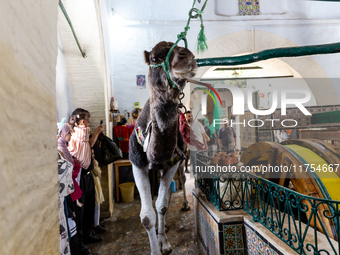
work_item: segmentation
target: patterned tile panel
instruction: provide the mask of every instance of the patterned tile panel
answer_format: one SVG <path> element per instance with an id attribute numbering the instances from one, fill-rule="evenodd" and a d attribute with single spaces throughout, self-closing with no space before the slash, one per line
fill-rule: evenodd
<path id="1" fill-rule="evenodd" d="M 245 223 L 246 239 L 248 254 L 251 255 L 284 255 L 279 251 L 267 240 L 251 227 L 246 224 Z"/>
<path id="2" fill-rule="evenodd" d="M 238 0 L 239 14 L 241 16 L 255 15 L 259 15 L 260 13 L 260 7 L 259 0 Z"/>
<path id="3" fill-rule="evenodd" d="M 239 122 L 243 123 L 245 120 L 245 128 L 243 125 L 239 125 L 241 129 L 240 128 L 240 133 L 241 147 L 243 148 L 247 148 L 256 141 L 255 128 L 249 127 L 248 125 L 248 121 L 255 118 L 254 114 L 250 112 L 245 112 L 243 116 L 240 116 L 240 120 Z"/>
<path id="4" fill-rule="evenodd" d="M 202 244 L 206 250 L 208 254 L 214 255 L 215 254 L 220 254 L 219 251 L 219 245 L 218 226 L 217 224 L 205 208 L 198 202 L 196 197 L 194 195 L 194 205 L 195 211 L 194 211 L 196 226 L 196 232 Z"/>
<path id="5" fill-rule="evenodd" d="M 255 127 L 248 127 L 248 121 L 256 118 L 251 112 L 247 112 L 242 116 L 240 116 L 240 122 L 246 121 L 246 128 L 241 125 L 241 145 L 242 149 L 246 149 L 258 139 L 259 142 L 272 141 L 276 141 L 277 143 L 276 134 L 277 130 L 285 130 L 289 135 L 293 129 L 293 134 L 292 138 L 295 139 L 298 134 L 297 129 L 318 128 L 329 128 L 333 127 L 340 128 L 340 123 L 311 124 L 311 116 L 306 116 L 297 108 L 288 108 L 285 115 L 281 115 L 281 109 L 276 109 L 274 113 L 270 115 L 263 116 L 259 115 L 257 117 L 260 121 L 256 124 L 255 122 L 251 122 L 252 125 L 260 125 L 263 120 L 264 125 L 258 128 L 258 132 L 255 132 Z M 340 110 L 340 105 L 333 105 L 329 106 L 325 106 L 305 107 L 311 114 L 318 113 L 328 112 Z M 281 124 L 282 120 L 292 119 L 297 121 L 297 126 L 292 129 L 283 127 Z M 283 123 L 286 125 L 291 125 L 295 123 L 287 121 Z"/>
<path id="6" fill-rule="evenodd" d="M 265 131 L 260 131 L 258 132 L 258 136 L 259 142 L 266 142 L 264 141 L 272 142 L 273 140 L 273 131 L 269 130 Z"/>
<path id="7" fill-rule="evenodd" d="M 235 225 L 223 225 L 224 248 L 224 254 L 229 255 L 236 254 L 240 254 L 245 255 L 244 237 L 243 224 L 239 224 Z"/>
<path id="8" fill-rule="evenodd" d="M 244 225 L 243 222 L 221 223 L 217 223 L 213 217 L 202 204 L 201 204 L 194 195 L 194 211 L 196 226 L 196 231 L 198 238 L 202 244 L 208 254 L 214 254 L 237 255 L 246 255 L 244 229 Z"/>
<path id="9" fill-rule="evenodd" d="M 277 109 L 272 115 L 258 116 L 258 118 L 265 122 L 264 126 L 260 127 L 259 130 L 261 131 L 275 129 L 284 129 L 281 124 L 281 121 L 287 119 L 292 119 L 297 120 L 298 124 L 296 128 L 309 128 L 332 127 L 340 127 L 340 123 L 335 123 L 315 124 L 311 124 L 311 116 L 306 116 L 297 108 L 288 108 L 286 114 L 287 115 L 281 115 L 281 109 Z M 334 105 L 330 106 L 325 106 L 305 107 L 311 114 L 318 113 L 334 111 L 338 111 L 340 109 L 340 105 Z M 273 128 L 271 121 L 264 121 L 267 119 L 278 119 L 274 123 Z M 290 125 L 288 122 L 285 124 Z M 245 115 L 246 117 L 246 112 Z"/>

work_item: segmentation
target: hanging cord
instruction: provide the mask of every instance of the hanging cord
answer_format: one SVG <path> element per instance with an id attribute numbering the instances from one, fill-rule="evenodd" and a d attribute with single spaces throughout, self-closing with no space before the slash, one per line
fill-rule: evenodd
<path id="1" fill-rule="evenodd" d="M 62 2 L 60 1 L 62 0 L 59 0 L 59 5 L 69 25 L 71 29 L 72 33 L 74 37 L 78 47 L 84 59 L 85 58 L 87 57 L 84 50 L 81 48 L 83 47 L 81 47 L 76 34 L 71 21 Z"/>
<path id="2" fill-rule="evenodd" d="M 196 0 L 194 0 L 192 7 L 189 12 L 189 17 L 186 26 L 184 27 L 184 31 L 177 35 L 177 40 L 173 46 L 172 46 L 167 55 L 165 60 L 162 62 L 158 64 L 154 65 L 149 65 L 150 69 L 151 68 L 163 67 L 168 79 L 173 88 L 177 87 L 175 83 L 172 80 L 170 76 L 170 66 L 169 61 L 173 50 L 181 40 L 183 40 L 185 44 L 185 48 L 188 48 L 187 40 L 186 38 L 187 32 L 190 28 L 189 26 L 191 19 L 195 19 L 199 17 L 201 22 L 201 29 L 198 36 L 197 46 L 197 50 L 198 52 L 202 52 L 208 48 L 206 41 L 206 38 L 204 34 L 204 28 L 202 16 L 204 10 L 206 6 L 208 0 L 206 0 L 201 10 L 198 10 L 198 9 L 194 7 L 196 2 Z"/>
<path id="3" fill-rule="evenodd" d="M 190 11 L 189 14 L 189 18 L 188 23 L 189 23 L 191 18 L 193 18 L 195 19 L 199 17 L 201 22 L 201 29 L 198 35 L 197 42 L 197 50 L 198 54 L 202 53 L 206 50 L 208 49 L 207 40 L 207 39 L 204 32 L 204 27 L 202 15 L 207 3 L 207 0 L 206 0 L 201 10 L 197 10 L 199 9 L 193 7 Z M 193 14 L 193 12 L 196 12 L 196 14 Z M 194 3 L 195 5 L 195 0 Z M 188 24 L 187 25 L 188 27 Z"/>

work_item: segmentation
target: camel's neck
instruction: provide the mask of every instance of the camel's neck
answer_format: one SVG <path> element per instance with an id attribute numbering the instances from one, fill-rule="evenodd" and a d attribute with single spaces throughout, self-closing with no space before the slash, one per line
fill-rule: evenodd
<path id="1" fill-rule="evenodd" d="M 177 120 L 178 116 L 177 109 L 178 101 L 179 89 L 169 86 L 167 78 L 164 72 L 156 74 L 157 70 L 151 70 L 151 72 L 149 75 L 149 81 L 151 94 L 150 101 L 150 108 L 151 120 L 157 123 L 157 125 L 162 132 L 168 129 L 175 128 L 174 124 Z"/>
<path id="2" fill-rule="evenodd" d="M 150 100 L 155 103 L 160 102 L 167 102 L 172 101 L 176 103 L 178 102 L 178 96 L 180 92 L 178 88 L 174 88 L 170 85 L 166 75 L 164 71 L 162 69 L 158 70 L 151 69 L 149 75 L 149 80 L 151 95 Z"/>
<path id="3" fill-rule="evenodd" d="M 166 76 L 163 70 L 159 70 L 151 69 L 149 75 L 149 82 L 151 94 L 150 100 L 149 117 L 152 122 L 151 134 L 149 144 L 147 151 L 147 157 L 149 162 L 155 164 L 162 164 L 169 161 L 173 155 L 177 143 L 178 127 L 178 114 L 177 112 L 179 89 L 170 87 Z"/>

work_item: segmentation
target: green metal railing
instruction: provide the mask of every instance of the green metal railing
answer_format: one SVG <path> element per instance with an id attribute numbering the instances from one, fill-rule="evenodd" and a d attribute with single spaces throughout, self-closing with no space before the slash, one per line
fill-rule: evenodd
<path id="1" fill-rule="evenodd" d="M 250 173 L 242 173 L 211 173 L 212 178 L 197 178 L 196 182 L 198 186 L 218 210 L 223 211 L 241 209 L 245 210 L 252 218 L 254 222 L 259 222 L 290 247 L 299 254 L 327 255 L 340 254 L 340 244 L 336 241 L 340 233 L 339 228 L 340 202 L 318 198 L 301 194 L 265 179 L 256 176 Z M 198 165 L 203 163 L 208 157 L 197 154 Z M 323 239 L 323 243 L 319 244 L 321 239 Z M 310 240 L 313 235 L 313 241 Z"/>

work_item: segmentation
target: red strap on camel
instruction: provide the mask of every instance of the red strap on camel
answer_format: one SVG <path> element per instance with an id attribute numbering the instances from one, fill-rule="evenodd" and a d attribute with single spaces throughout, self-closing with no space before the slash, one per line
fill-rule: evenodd
<path id="1" fill-rule="evenodd" d="M 198 151 L 200 151 L 204 149 L 204 144 L 198 141 L 191 128 L 187 122 L 186 118 L 184 114 L 185 113 L 180 112 L 179 115 L 179 129 L 183 137 L 185 143 L 196 147 Z M 191 135 L 191 140 L 190 138 Z"/>

